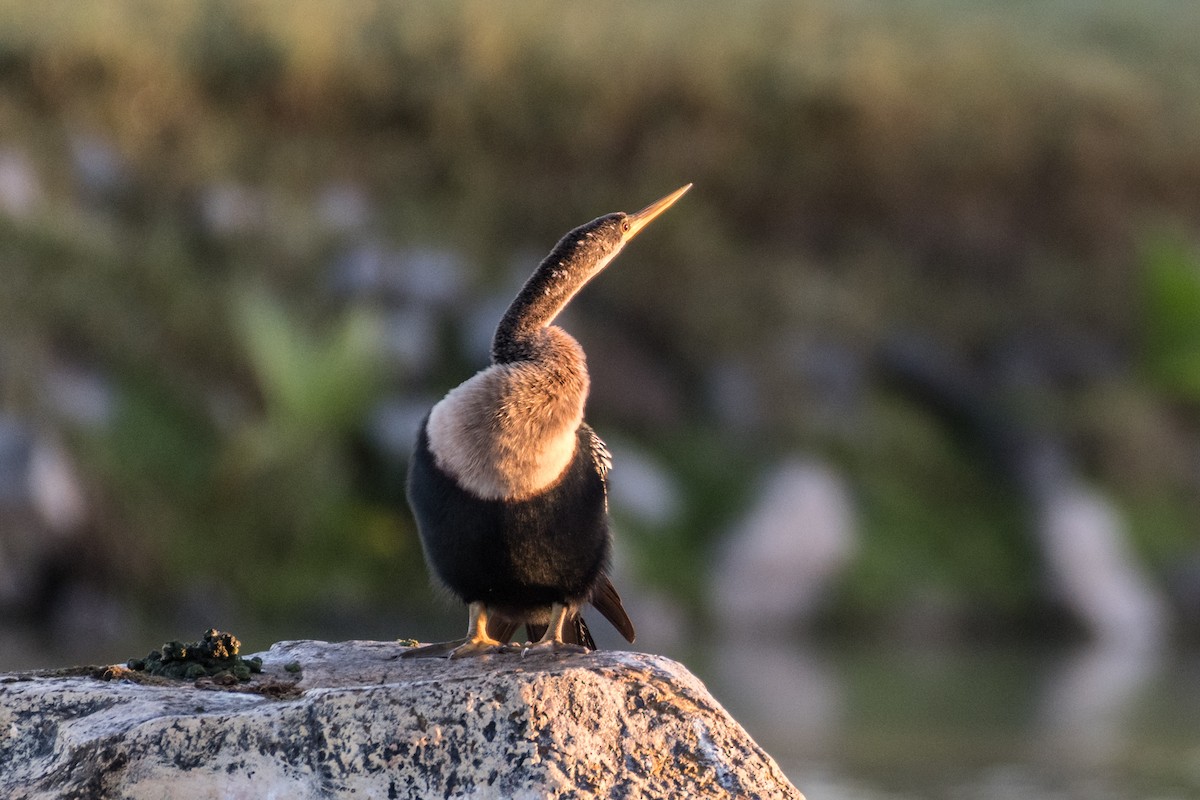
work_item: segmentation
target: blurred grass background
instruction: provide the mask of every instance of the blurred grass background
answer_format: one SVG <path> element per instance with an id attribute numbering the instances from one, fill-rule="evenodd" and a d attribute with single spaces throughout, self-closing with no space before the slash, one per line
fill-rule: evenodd
<path id="1" fill-rule="evenodd" d="M 912 2 L 583 3 L 391 2 L 46 0 L 0 3 L 0 191 L 0 409 L 67 443 L 89 502 L 88 531 L 72 558 L 142 615 L 172 614 L 188 602 L 274 618 L 387 614 L 432 604 L 402 490 L 403 458 L 377 431 L 380 403 L 426 404 L 481 366 L 475 335 L 562 232 L 605 211 L 634 209 L 690 180 L 696 189 L 578 301 L 568 323 L 589 350 L 596 389 L 588 412 L 604 435 L 638 443 L 681 487 L 679 513 L 657 522 L 619 518 L 627 569 L 654 590 L 701 614 L 712 547 L 743 507 L 759 472 L 790 451 L 816 452 L 847 475 L 861 510 L 863 548 L 829 600 L 829 619 L 869 628 L 932 592 L 991 624 L 1015 628 L 1044 608 L 1019 496 L 991 460 L 878 374 L 879 353 L 899 339 L 918 337 L 985 380 L 985 394 L 1021 424 L 1063 440 L 1084 474 L 1119 503 L 1139 554 L 1159 582 L 1195 553 L 1200 473 L 1200 49 L 1200 5 L 1175 2 Z M 344 288 L 346 263 L 380 252 L 443 260 L 450 288 L 409 287 L 398 301 Z M 81 414 L 52 397 L 63 374 L 100 386 L 102 412 Z"/>

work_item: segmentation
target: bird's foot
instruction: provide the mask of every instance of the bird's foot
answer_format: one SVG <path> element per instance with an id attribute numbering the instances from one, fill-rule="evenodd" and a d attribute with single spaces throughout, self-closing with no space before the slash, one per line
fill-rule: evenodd
<path id="1" fill-rule="evenodd" d="M 591 652 L 588 648 L 582 645 L 553 640 L 540 640 L 536 642 L 527 642 L 521 650 L 522 656 L 545 654 L 585 654 Z"/>
<path id="2" fill-rule="evenodd" d="M 469 639 L 451 651 L 449 655 L 449 659 L 456 659 L 486 655 L 510 653 L 516 653 L 521 651 L 520 647 L 488 638 L 489 639 Z"/>
<path id="3" fill-rule="evenodd" d="M 426 645 L 410 649 L 401 654 L 400 658 L 408 659 L 423 658 L 448 658 L 453 659 L 494 654 L 521 652 L 521 648 L 514 644 L 507 644 L 492 639 L 470 638 L 456 640 Z"/>

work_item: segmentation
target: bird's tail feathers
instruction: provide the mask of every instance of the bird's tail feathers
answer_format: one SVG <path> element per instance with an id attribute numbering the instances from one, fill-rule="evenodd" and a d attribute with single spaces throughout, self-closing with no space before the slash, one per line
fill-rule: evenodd
<path id="1" fill-rule="evenodd" d="M 562 639 L 564 643 L 581 645 L 595 651 L 597 647 L 588 627 L 582 616 L 577 613 L 567 617 L 563 629 Z M 547 629 L 547 625 L 528 624 L 526 627 L 529 640 L 536 642 L 544 635 Z"/>
<path id="2" fill-rule="evenodd" d="M 632 622 L 624 608 L 620 597 L 607 574 L 601 576 L 593 592 L 591 602 L 601 613 L 621 634 L 628 642 L 633 643 L 636 637 L 636 633 Z"/>
<path id="3" fill-rule="evenodd" d="M 576 614 L 569 618 L 564 626 L 563 638 L 565 642 L 581 645 L 593 651 L 597 649 L 596 644 L 585 621 L 581 615 Z"/>

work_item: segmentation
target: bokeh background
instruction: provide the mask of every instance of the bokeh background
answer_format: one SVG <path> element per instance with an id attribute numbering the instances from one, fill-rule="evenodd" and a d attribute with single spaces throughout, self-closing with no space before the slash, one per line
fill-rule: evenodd
<path id="1" fill-rule="evenodd" d="M 525 3 L 235 0 L 0 2 L 0 669 L 121 660 L 214 626 L 236 632 L 250 651 L 282 638 L 452 637 L 465 625 L 462 610 L 431 592 L 402 490 L 407 456 L 419 418 L 445 391 L 484 365 L 493 325 L 520 284 L 563 232 L 606 211 L 636 209 L 689 181 L 696 187 L 576 300 L 562 322 L 586 347 L 594 383 L 588 416 L 612 448 L 618 581 L 646 649 L 683 659 L 813 798 L 1200 796 L 1200 627 L 1200 5 L 1180 0 L 965 0 Z"/>

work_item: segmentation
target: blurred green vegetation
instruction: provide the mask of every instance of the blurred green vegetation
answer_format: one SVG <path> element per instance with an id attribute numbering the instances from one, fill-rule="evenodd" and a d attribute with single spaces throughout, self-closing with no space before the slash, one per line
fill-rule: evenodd
<path id="1" fill-rule="evenodd" d="M 1158 242 L 1146 254 L 1145 305 L 1146 324 L 1144 337 L 1145 361 L 1152 378 L 1162 391 L 1173 395 L 1182 401 L 1200 404 L 1200 261 L 1191 247 L 1181 242 Z"/>
<path id="2" fill-rule="evenodd" d="M 1001 615 L 1020 612 L 1036 591 L 1018 503 L 989 469 L 929 419 L 865 378 L 864 423 L 834 424 L 811 412 L 823 388 L 794 364 L 787 348 L 839 341 L 861 366 L 894 331 L 922 331 L 966 359 L 1020 334 L 1045 343 L 1080 337 L 1116 354 L 1115 363 L 1083 382 L 1054 376 L 1035 398 L 1091 476 L 1126 505 L 1140 549 L 1161 569 L 1194 543 L 1200 290 L 1192 237 L 1200 218 L 1200 5 L 1174 2 L 831 2 L 666 3 L 438 2 L 44 0 L 0 3 L 0 143 L 30 155 L 42 185 L 32 207 L 0 217 L 0 400 L 20 413 L 46 414 L 39 376 L 62 359 L 96 365 L 114 380 L 120 400 L 109 428 L 78 434 L 104 531 L 140 552 L 139 582 L 167 586 L 202 575 L 269 612 L 332 601 L 365 606 L 424 596 L 426 583 L 410 521 L 388 492 L 363 491 L 354 450 L 370 409 L 386 392 L 443 391 L 479 365 L 451 347 L 431 375 L 385 374 L 370 346 L 372 320 L 329 299 L 329 260 L 359 232 L 321 221 L 318 196 L 330 187 L 359 186 L 369 201 L 369 235 L 456 251 L 471 264 L 473 291 L 506 284 L 515 253 L 542 253 L 568 228 L 608 210 L 634 208 L 689 180 L 697 183 L 686 204 L 580 300 L 580 328 L 601 330 L 601 310 L 643 338 L 690 399 L 712 363 L 734 362 L 763 377 L 765 400 L 749 436 L 727 432 L 694 400 L 667 427 L 592 406 L 671 464 L 682 484 L 686 516 L 668 533 L 633 533 L 638 574 L 695 604 L 708 546 L 748 496 L 757 468 L 783 449 L 810 447 L 843 464 L 860 493 L 868 546 L 840 593 L 844 607 L 867 616 L 917 592 L 945 592 Z M 206 192 L 231 185 L 254 192 L 251 220 L 223 230 L 204 215 Z M 96 137 L 113 148 L 121 174 L 107 182 L 80 177 L 80 138 Z M 1181 230 L 1181 246 L 1142 247 L 1148 229 Z"/>

